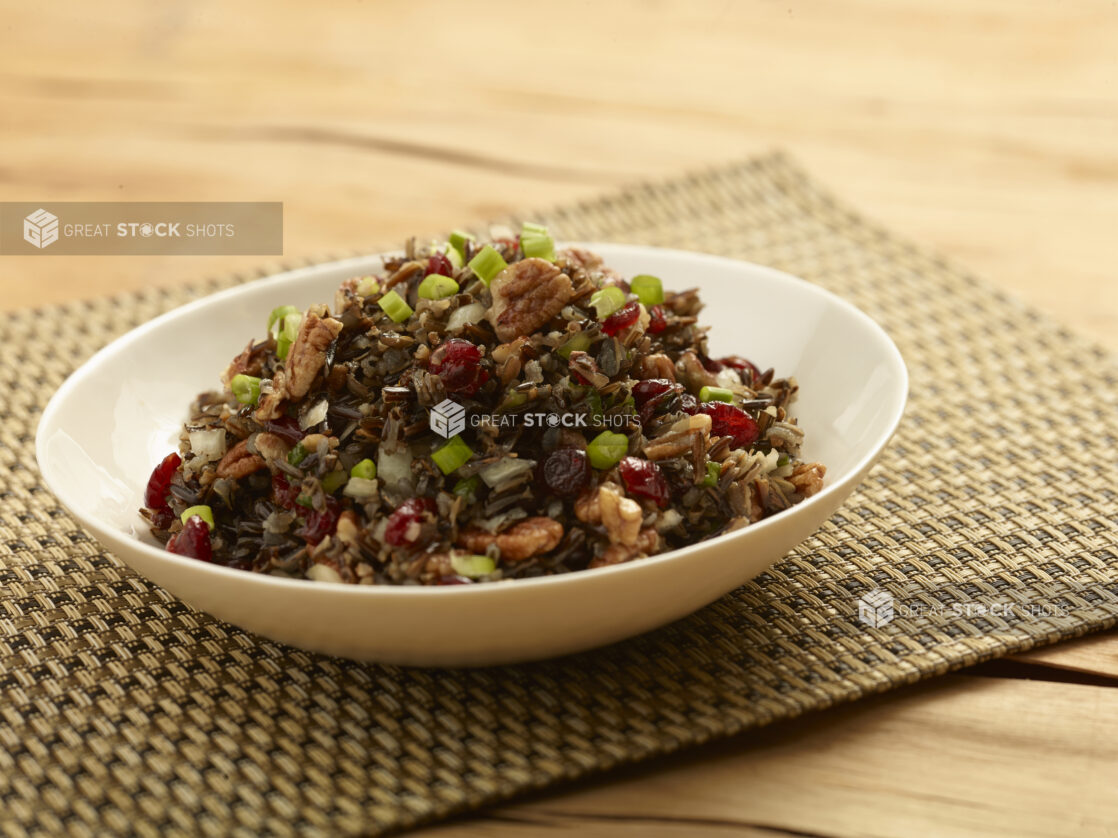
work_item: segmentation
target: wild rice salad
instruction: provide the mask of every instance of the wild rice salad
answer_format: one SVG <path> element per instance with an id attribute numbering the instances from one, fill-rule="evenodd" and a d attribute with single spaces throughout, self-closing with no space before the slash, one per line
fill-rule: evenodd
<path id="1" fill-rule="evenodd" d="M 697 291 L 667 292 L 653 275 L 624 278 L 589 251 L 556 248 L 545 227 L 527 222 L 519 233 L 496 230 L 487 244 L 461 233 L 386 259 L 380 275 L 350 278 L 339 287 L 332 308 L 279 306 L 261 324 L 266 337 L 250 342 L 223 374 L 224 389 L 197 397 L 177 451 L 168 455 L 150 475 L 143 512 L 157 538 L 173 553 L 242 569 L 282 576 L 363 584 L 460 584 L 552 574 L 627 562 L 696 542 L 779 513 L 821 489 L 825 467 L 799 459 L 804 434 L 787 412 L 798 385 L 741 357 L 709 358 Z"/>

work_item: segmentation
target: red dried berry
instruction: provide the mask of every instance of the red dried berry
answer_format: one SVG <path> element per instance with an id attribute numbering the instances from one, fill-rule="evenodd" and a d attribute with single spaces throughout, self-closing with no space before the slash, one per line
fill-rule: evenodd
<path id="1" fill-rule="evenodd" d="M 650 333 L 655 334 L 662 332 L 667 328 L 667 319 L 663 307 L 659 305 L 654 305 L 649 310 L 650 320 L 648 330 Z"/>
<path id="2" fill-rule="evenodd" d="M 513 238 L 501 238 L 495 239 L 493 243 L 495 247 L 499 245 L 504 248 L 508 257 L 514 257 L 519 249 L 520 245 L 520 236 L 518 234 Z"/>
<path id="3" fill-rule="evenodd" d="M 321 511 L 314 509 L 307 510 L 305 516 L 305 525 L 296 531 L 296 535 L 303 538 L 308 544 L 315 545 L 328 535 L 334 533 L 341 513 L 341 504 L 337 499 L 331 496 L 326 496 L 325 508 Z"/>
<path id="4" fill-rule="evenodd" d="M 756 422 L 750 415 L 740 408 L 724 402 L 708 402 L 700 405 L 699 412 L 710 415 L 712 420 L 712 434 L 716 436 L 726 436 L 731 437 L 731 445 L 736 448 L 747 447 L 757 440 L 759 433 L 759 429 Z"/>
<path id="5" fill-rule="evenodd" d="M 715 373 L 721 372 L 724 367 L 722 363 L 704 355 L 700 355 L 699 358 L 702 365 L 708 372 Z"/>
<path id="6" fill-rule="evenodd" d="M 385 541 L 390 545 L 395 546 L 414 545 L 421 537 L 424 523 L 433 519 L 436 508 L 434 501 L 423 496 L 406 500 L 395 509 L 389 517 L 385 531 Z"/>
<path id="7" fill-rule="evenodd" d="M 150 518 L 151 525 L 156 529 L 167 530 L 172 525 L 176 518 L 173 512 L 168 506 L 154 511 Z"/>
<path id="8" fill-rule="evenodd" d="M 591 472 L 590 465 L 586 452 L 576 448 L 561 448 L 552 452 L 545 457 L 537 468 L 537 476 L 541 483 L 553 494 L 563 497 L 572 497 L 580 493 L 589 481 Z"/>
<path id="9" fill-rule="evenodd" d="M 296 500 L 300 493 L 301 489 L 299 485 L 292 486 L 285 476 L 278 472 L 272 475 L 272 493 L 274 502 L 281 507 L 285 509 L 291 509 L 295 506 Z"/>
<path id="10" fill-rule="evenodd" d="M 632 388 L 632 394 L 638 406 L 643 405 L 650 400 L 655 398 L 671 390 L 678 385 L 668 379 L 645 379 L 637 382 Z"/>
<path id="11" fill-rule="evenodd" d="M 680 410 L 690 415 L 695 415 L 699 412 L 700 404 L 694 396 L 688 393 L 681 394 Z"/>
<path id="12" fill-rule="evenodd" d="M 212 560 L 212 546 L 208 524 L 199 516 L 193 516 L 187 520 L 180 532 L 172 536 L 167 543 L 166 548 L 169 552 L 207 562 Z"/>
<path id="13" fill-rule="evenodd" d="M 429 365 L 429 371 L 439 377 L 448 393 L 469 397 L 474 395 L 477 391 L 488 379 L 488 375 L 480 364 L 482 356 L 481 349 L 468 340 L 457 338 L 449 338 L 432 353 Z"/>
<path id="14" fill-rule="evenodd" d="M 172 477 L 181 463 L 181 458 L 178 453 L 170 453 L 153 469 L 145 489 L 144 501 L 147 508 L 157 510 L 168 508 L 167 498 Z"/>
<path id="15" fill-rule="evenodd" d="M 426 275 L 437 274 L 449 277 L 452 277 L 454 273 L 452 264 L 446 255 L 441 253 L 436 253 L 429 258 L 426 271 Z"/>
<path id="16" fill-rule="evenodd" d="M 638 497 L 650 499 L 660 506 L 666 506 L 670 498 L 670 490 L 666 479 L 657 464 L 651 461 L 627 455 L 619 462 L 619 471 L 628 494 Z"/>
<path id="17" fill-rule="evenodd" d="M 609 336 L 614 336 L 638 321 L 640 313 L 640 304 L 636 302 L 631 302 L 606 318 L 602 325 L 602 331 Z"/>
<path id="18" fill-rule="evenodd" d="M 740 356 L 732 355 L 720 359 L 721 363 L 736 370 L 744 376 L 743 383 L 748 386 L 752 386 L 752 382 L 760 380 L 760 370 L 750 361 Z"/>

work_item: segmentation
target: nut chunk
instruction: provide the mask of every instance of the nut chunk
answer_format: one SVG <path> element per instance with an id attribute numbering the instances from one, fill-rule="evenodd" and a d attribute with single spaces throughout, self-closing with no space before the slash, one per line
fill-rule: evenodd
<path id="1" fill-rule="evenodd" d="M 539 258 L 528 258 L 510 265 L 493 278 L 490 286 L 493 302 L 487 315 L 501 342 L 507 342 L 519 337 L 529 335 L 543 326 L 569 302 L 573 293 L 571 281 L 556 265 Z"/>
<path id="2" fill-rule="evenodd" d="M 342 321 L 330 317 L 322 318 L 309 311 L 302 320 L 298 334 L 290 349 L 285 366 L 287 376 L 285 396 L 292 399 L 302 398 L 308 392 L 315 377 L 325 362 L 327 349 L 343 328 Z"/>
<path id="3" fill-rule="evenodd" d="M 459 534 L 457 544 L 475 553 L 484 553 L 491 544 L 495 543 L 501 551 L 501 560 L 516 562 L 550 551 L 555 548 L 562 539 L 564 530 L 561 524 L 547 517 L 530 517 L 518 523 L 503 533 L 495 534 L 477 530 L 468 530 Z"/>

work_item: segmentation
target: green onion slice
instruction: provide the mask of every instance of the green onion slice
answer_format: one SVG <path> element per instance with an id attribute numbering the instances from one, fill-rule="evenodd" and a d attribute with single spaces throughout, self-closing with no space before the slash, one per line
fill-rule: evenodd
<path id="1" fill-rule="evenodd" d="M 452 490 L 453 493 L 468 499 L 475 495 L 481 483 L 481 478 L 475 475 L 473 477 L 460 479 L 455 485 Z"/>
<path id="2" fill-rule="evenodd" d="M 529 222 L 523 222 L 520 240 L 521 249 L 525 256 L 544 259 L 548 261 L 555 261 L 555 255 L 554 240 L 545 226 Z"/>
<path id="3" fill-rule="evenodd" d="M 478 278 L 487 286 L 500 272 L 507 268 L 507 264 L 503 257 L 490 245 L 486 245 L 469 263 L 469 267 Z"/>
<path id="4" fill-rule="evenodd" d="M 297 312 L 296 313 L 288 314 L 282 318 L 282 325 L 277 338 L 277 355 L 281 360 L 286 359 L 291 346 L 294 342 L 298 334 L 302 319 L 302 315 Z"/>
<path id="5" fill-rule="evenodd" d="M 456 435 L 439 448 L 432 452 L 431 458 L 445 475 L 452 473 L 472 458 L 473 452 L 464 440 L 460 436 Z"/>
<path id="6" fill-rule="evenodd" d="M 458 253 L 461 260 L 465 260 L 466 248 L 467 243 L 475 240 L 475 236 L 460 230 L 454 230 L 449 237 L 448 244 Z"/>
<path id="7" fill-rule="evenodd" d="M 626 304 L 626 293 L 616 286 L 607 286 L 591 294 L 589 303 L 595 308 L 598 319 L 602 319 L 615 312 Z"/>
<path id="8" fill-rule="evenodd" d="M 629 440 L 624 434 L 616 433 L 606 430 L 594 438 L 587 446 L 587 452 L 591 465 L 595 468 L 604 470 L 613 467 L 624 457 L 627 451 Z"/>
<path id="9" fill-rule="evenodd" d="M 564 343 L 556 350 L 558 355 L 565 359 L 569 359 L 572 352 L 577 351 L 585 351 L 590 347 L 591 341 L 591 337 L 585 332 L 576 332 Z"/>
<path id="10" fill-rule="evenodd" d="M 720 478 L 721 472 L 721 464 L 709 460 L 706 465 L 706 475 L 704 479 L 703 484 L 711 487 L 716 486 Z"/>
<path id="11" fill-rule="evenodd" d="M 413 310 L 395 290 L 391 290 L 383 295 L 378 302 L 380 306 L 391 319 L 397 323 L 402 323 L 412 316 Z"/>
<path id="12" fill-rule="evenodd" d="M 350 476 L 356 478 L 370 480 L 375 479 L 376 475 L 376 465 L 371 459 L 365 458 L 353 466 L 350 471 Z"/>
<path id="13" fill-rule="evenodd" d="M 664 300 L 664 294 L 661 280 L 657 277 L 650 275 L 640 275 L 633 277 L 630 283 L 631 290 L 638 298 L 641 303 L 647 306 L 663 304 Z"/>
<path id="14" fill-rule="evenodd" d="M 343 470 L 337 470 L 325 475 L 321 480 L 322 489 L 327 493 L 332 493 L 346 483 L 348 478 Z"/>
<path id="15" fill-rule="evenodd" d="M 424 299 L 437 300 L 452 296 L 458 293 L 459 285 L 454 279 L 438 274 L 430 274 L 418 285 L 418 296 Z"/>
<path id="16" fill-rule="evenodd" d="M 230 380 L 230 386 L 234 396 L 240 404 L 255 405 L 259 401 L 261 379 L 244 374 L 237 374 Z"/>
<path id="17" fill-rule="evenodd" d="M 207 505 L 197 505 L 188 508 L 181 514 L 181 520 L 184 525 L 191 518 L 197 516 L 203 519 L 211 531 L 214 529 L 215 525 L 214 517 L 211 507 Z"/>
<path id="18" fill-rule="evenodd" d="M 720 387 L 703 386 L 700 391 L 700 400 L 703 402 L 717 401 L 724 402 L 733 402 L 733 393 L 728 389 Z"/>
<path id="19" fill-rule="evenodd" d="M 442 249 L 443 254 L 447 257 L 455 271 L 462 269 L 465 263 L 463 255 L 451 244 L 448 241 Z"/>
<path id="20" fill-rule="evenodd" d="M 279 331 L 283 324 L 283 321 L 288 315 L 300 313 L 298 309 L 291 305 L 285 305 L 275 308 L 270 314 L 267 323 L 267 330 L 274 335 L 278 335 Z"/>
<path id="21" fill-rule="evenodd" d="M 307 456 L 307 452 L 301 441 L 295 444 L 295 445 L 288 454 L 287 459 L 289 464 L 294 465 L 298 465 Z"/>
<path id="22" fill-rule="evenodd" d="M 370 276 L 361 277 L 356 287 L 356 292 L 359 296 L 366 297 L 379 293 L 380 287 L 379 280 L 374 276 Z"/>
<path id="23" fill-rule="evenodd" d="M 452 552 L 450 561 L 452 567 L 457 574 L 470 578 L 476 578 L 493 573 L 496 568 L 496 562 L 491 557 L 483 555 L 463 555 Z"/>

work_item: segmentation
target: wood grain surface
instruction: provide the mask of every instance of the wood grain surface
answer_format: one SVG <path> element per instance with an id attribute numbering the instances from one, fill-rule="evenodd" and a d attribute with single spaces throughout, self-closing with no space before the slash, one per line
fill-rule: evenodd
<path id="1" fill-rule="evenodd" d="M 639 180 L 664 177 L 779 147 L 788 150 L 835 192 L 896 231 L 938 250 L 1112 348 L 1118 348 L 1118 4 L 1107 0 L 1069 4 L 1004 0 L 883 0 L 523 4 L 508 2 L 143 3 L 135 0 L 92 3 L 0 2 L 0 200 L 280 200 L 285 204 L 285 258 L 305 258 L 393 243 L 414 232 L 437 231 L 522 208 L 571 201 Z M 1117 757 L 1118 637 L 1104 634 L 748 735 L 739 739 L 432 828 L 437 836 L 711 836 L 1104 835 L 1118 832 Z M 54 257 L 0 256 L 0 308 L 14 308 L 259 267 L 261 257 Z"/>

